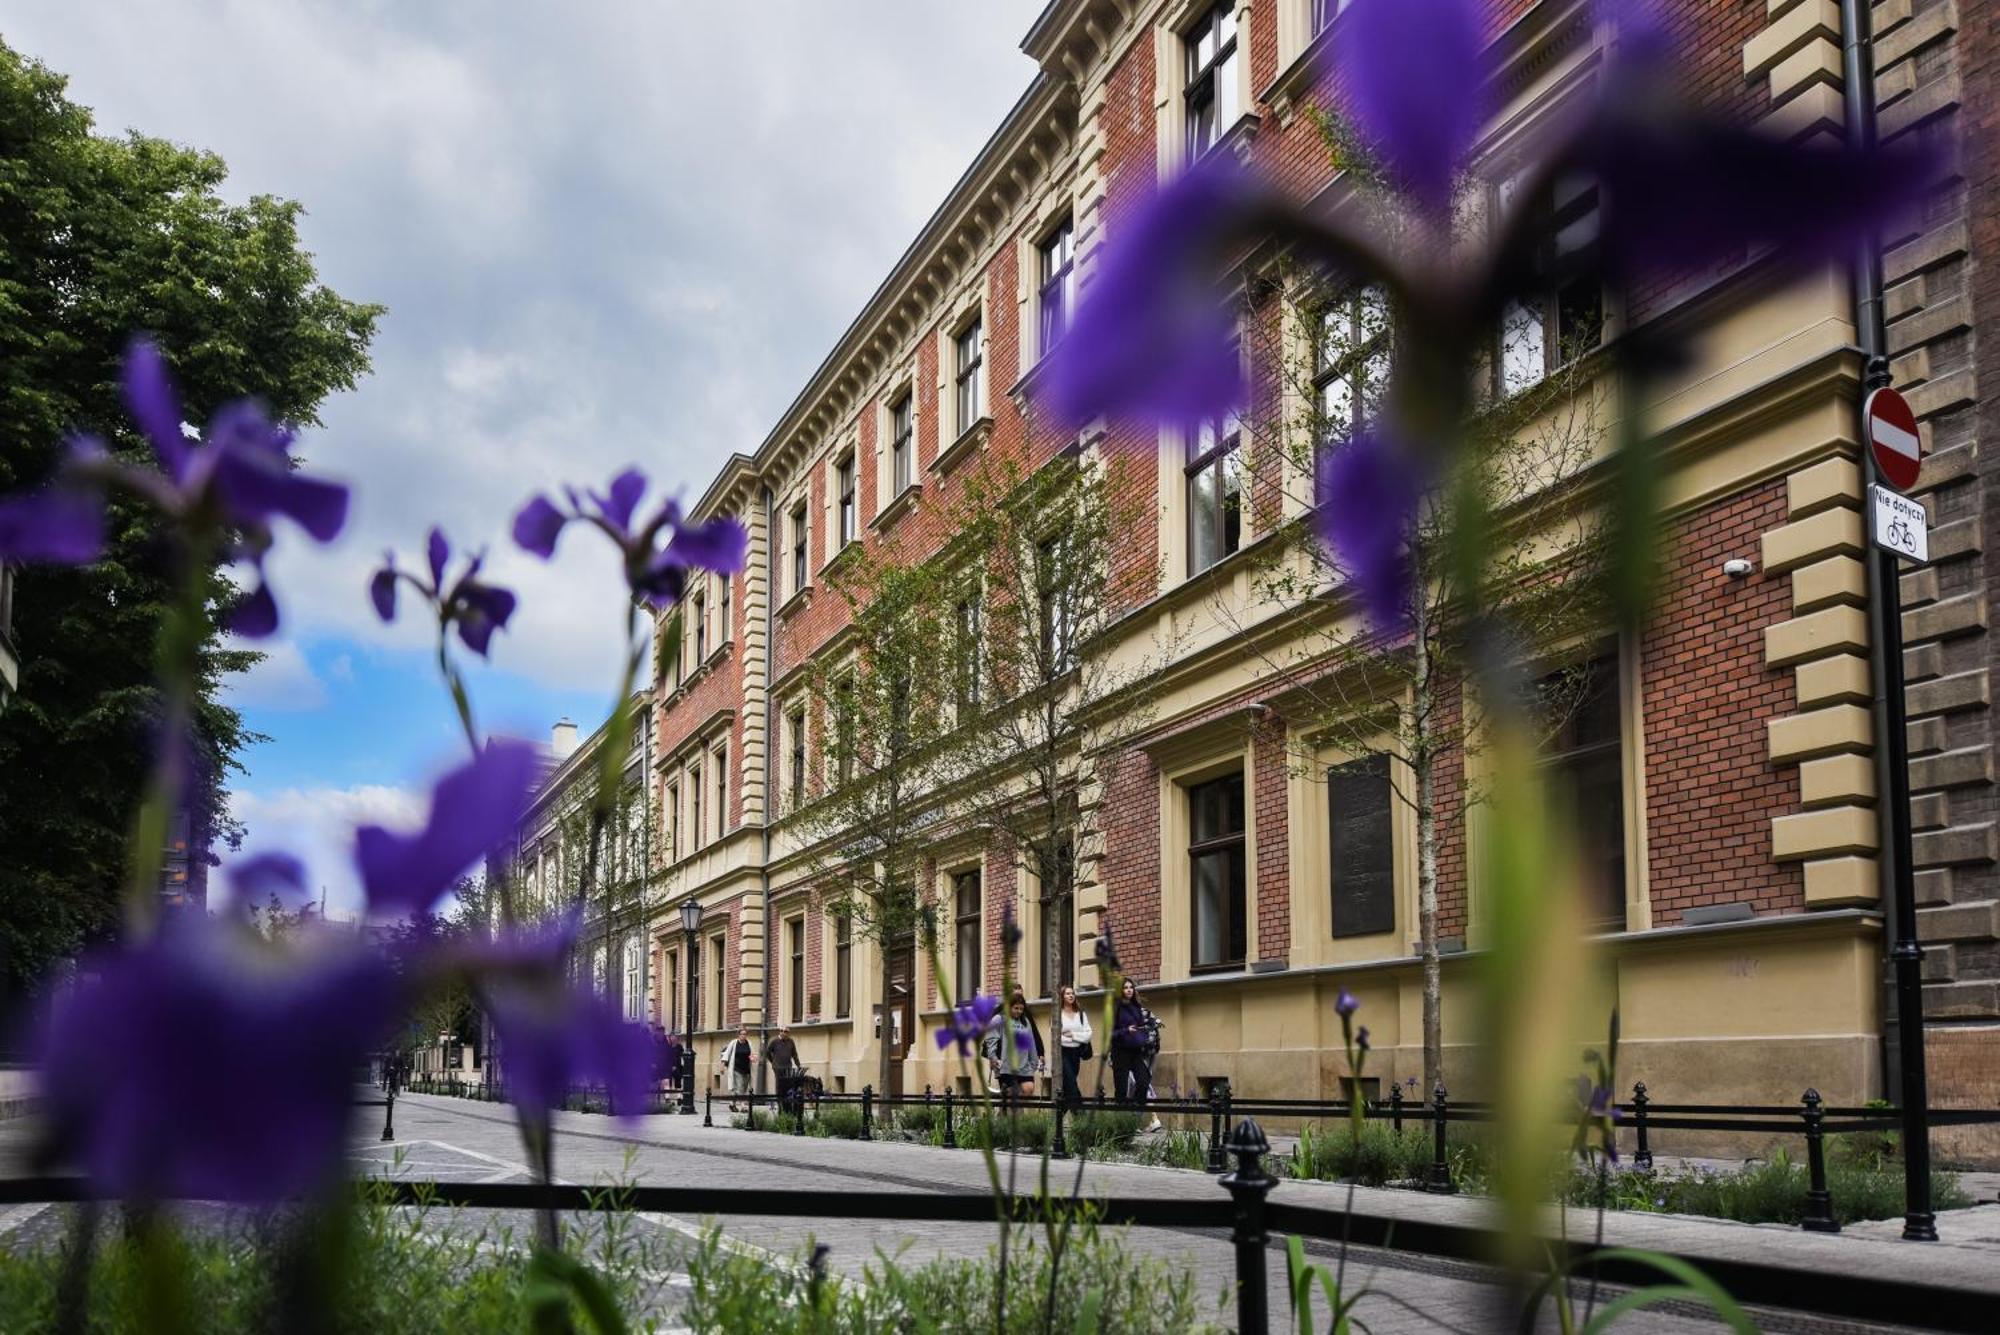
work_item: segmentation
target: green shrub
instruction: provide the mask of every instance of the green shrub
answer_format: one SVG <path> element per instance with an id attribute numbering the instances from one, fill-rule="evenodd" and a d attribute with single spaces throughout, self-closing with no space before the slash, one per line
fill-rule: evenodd
<path id="1" fill-rule="evenodd" d="M 860 1137 L 862 1122 L 861 1108 L 855 1104 L 826 1104 L 818 1108 L 810 1117 L 815 1134 L 835 1138 L 856 1139 Z"/>
<path id="2" fill-rule="evenodd" d="M 1601 1197 L 1607 1208 L 1689 1214 L 1754 1223 L 1797 1223 L 1804 1215 L 1810 1182 L 1807 1167 L 1781 1151 L 1767 1161 L 1747 1164 L 1737 1169 L 1671 1175 L 1646 1173 L 1628 1168 L 1611 1171 L 1600 1183 L 1597 1171 L 1576 1166 L 1563 1189 L 1563 1198 L 1572 1206 L 1595 1208 Z M 1836 1219 L 1843 1223 L 1900 1217 L 1904 1209 L 1902 1171 L 1899 1162 L 1872 1154 L 1829 1155 L 1827 1167 L 1828 1189 Z M 1972 1202 L 1951 1174 L 1932 1173 L 1932 1195 L 1937 1209 L 1959 1208 Z"/>
<path id="3" fill-rule="evenodd" d="M 987 1148 L 1044 1151 L 1052 1144 L 1052 1120 L 1048 1113 L 1033 1111 L 1011 1113 L 997 1111 L 990 1116 L 982 1111 L 958 1119 L 955 1126 L 957 1147 L 971 1149 Z"/>
<path id="4" fill-rule="evenodd" d="M 1207 1169 L 1207 1138 L 1200 1132 L 1188 1129 L 1170 1129 L 1162 1136 L 1140 1141 L 1131 1147 L 1127 1156 L 1132 1162 L 1203 1171 Z M 1281 1168 L 1284 1161 L 1272 1157 L 1266 1164 L 1274 1170 Z"/>
<path id="5" fill-rule="evenodd" d="M 1433 1157 L 1432 1137 L 1427 1127 L 1407 1126 L 1399 1133 L 1386 1122 L 1370 1121 L 1363 1124 L 1358 1136 L 1350 1125 L 1342 1124 L 1325 1128 L 1305 1127 L 1287 1166 L 1292 1177 L 1326 1180 L 1351 1180 L 1371 1187 L 1427 1177 Z"/>
<path id="6" fill-rule="evenodd" d="M 1145 1122 L 1140 1114 L 1126 1111 L 1102 1110 L 1066 1114 L 1064 1120 L 1065 1143 L 1071 1152 L 1079 1155 L 1088 1153 L 1100 1158 L 1105 1152 L 1129 1151 Z"/>
<path id="7" fill-rule="evenodd" d="M 1072 1232 L 1060 1267 L 1053 1322 L 1048 1319 L 1049 1264 L 1045 1238 L 1037 1227 L 1014 1232 L 1004 1290 L 1008 1301 L 1002 1322 L 995 1296 L 999 1274 L 995 1250 L 978 1259 L 949 1258 L 911 1265 L 879 1253 L 859 1282 L 833 1277 L 816 1282 L 803 1264 L 777 1266 L 726 1248 L 712 1231 L 689 1267 L 691 1285 L 685 1321 L 695 1332 L 758 1331 L 762 1335 L 871 1335 L 878 1331 L 926 1331 L 944 1335 L 1009 1335 L 1093 1329 L 1100 1335 L 1149 1335 L 1164 1331 L 1220 1332 L 1220 1309 L 1203 1307 L 1187 1269 L 1124 1249 L 1123 1234 L 1083 1224 Z M 1095 1308 L 1094 1325 L 1080 1322 L 1087 1305 Z"/>
<path id="8" fill-rule="evenodd" d="M 942 1121 L 940 1109 L 936 1105 L 912 1104 L 896 1108 L 892 1116 L 892 1124 L 897 1131 L 920 1140 L 930 1141 Z"/>

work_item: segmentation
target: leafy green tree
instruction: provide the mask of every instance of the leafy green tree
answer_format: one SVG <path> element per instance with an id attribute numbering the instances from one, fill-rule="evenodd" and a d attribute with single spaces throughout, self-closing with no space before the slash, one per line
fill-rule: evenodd
<path id="1" fill-rule="evenodd" d="M 170 362 L 190 418 L 201 421 L 228 399 L 255 394 L 281 418 L 309 426 L 327 395 L 352 386 L 368 367 L 367 348 L 382 307 L 348 301 L 321 283 L 297 233 L 300 205 L 264 195 L 234 206 L 218 194 L 227 170 L 218 156 L 133 133 L 118 138 L 94 133 L 91 114 L 65 97 L 63 77 L 0 43 L 0 491 L 33 487 L 50 474 L 72 429 L 97 433 L 118 453 L 148 457 L 119 402 L 118 363 L 135 332 L 150 332 Z M 0 719 L 0 991 L 19 989 L 116 923 L 128 834 L 156 740 L 155 639 L 173 579 L 153 517 L 128 502 L 114 501 L 106 557 L 88 568 L 21 571 L 15 597 L 15 635 L 23 660 L 19 692 Z M 211 612 L 195 716 L 191 851 L 202 858 L 222 812 L 224 784 L 250 734 L 216 694 L 225 674 L 251 666 L 257 655 L 224 647 L 216 627 L 234 595 L 219 573 L 212 573 Z"/>

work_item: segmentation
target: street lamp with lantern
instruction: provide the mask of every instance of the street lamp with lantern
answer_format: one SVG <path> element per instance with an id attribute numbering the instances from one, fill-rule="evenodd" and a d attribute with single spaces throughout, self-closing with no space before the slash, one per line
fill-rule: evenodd
<path id="1" fill-rule="evenodd" d="M 691 895 L 680 906 L 681 923 L 686 937 L 683 955 L 687 971 L 687 1004 L 682 1051 L 683 1071 L 682 1114 L 691 1115 L 695 1112 L 694 1086 L 696 1067 L 693 1036 L 695 1031 L 698 1000 L 698 971 L 695 952 L 695 940 L 703 910 L 701 903 Z"/>

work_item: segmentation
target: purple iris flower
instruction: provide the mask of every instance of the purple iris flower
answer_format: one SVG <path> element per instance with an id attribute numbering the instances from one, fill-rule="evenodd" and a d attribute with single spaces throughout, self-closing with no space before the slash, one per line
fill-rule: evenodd
<path id="1" fill-rule="evenodd" d="M 487 656 L 493 632 L 504 627 L 518 605 L 516 595 L 509 590 L 480 580 L 484 552 L 472 553 L 459 577 L 447 586 L 444 574 L 451 558 L 450 545 L 440 529 L 433 526 L 428 535 L 425 554 L 430 578 L 397 568 L 393 552 L 385 553 L 385 563 L 370 579 L 369 594 L 377 615 L 386 623 L 395 618 L 397 583 L 406 581 L 431 608 L 442 626 L 455 627 L 465 646 L 481 656 Z"/>
<path id="2" fill-rule="evenodd" d="M 939 1029 L 935 1035 L 938 1048 L 942 1051 L 956 1043 L 960 1057 L 969 1056 L 991 1026 L 1000 1009 L 1000 1003 L 997 997 L 978 995 L 955 1007 L 949 1015 L 946 1027 Z"/>
<path id="3" fill-rule="evenodd" d="M 53 487 L 38 495 L 0 499 L 0 558 L 75 564 L 94 559 L 102 546 L 103 488 L 107 483 L 139 496 L 199 542 L 223 541 L 226 560 L 250 566 L 256 580 L 230 615 L 229 630 L 252 639 L 270 635 L 278 626 L 278 606 L 263 578 L 263 561 L 272 543 L 272 521 L 280 516 L 293 520 L 318 542 L 330 542 L 344 528 L 349 498 L 347 487 L 298 473 L 291 455 L 292 430 L 271 421 L 262 406 L 248 399 L 226 404 L 213 415 L 204 439 L 191 442 L 183 432 L 181 408 L 158 349 L 147 339 L 134 339 L 123 366 L 121 380 L 126 405 L 160 460 L 159 472 L 116 461 L 102 442 L 86 436 L 73 441 Z"/>
<path id="4" fill-rule="evenodd" d="M 121 1196 L 267 1201 L 316 1191 L 337 1180 L 343 1161 L 355 1074 L 390 1031 L 404 1004 L 397 976 L 377 952 L 348 948 L 287 957 L 281 965 L 256 957 L 233 929 L 210 919 L 176 924 L 140 947 L 87 960 L 78 987 L 57 999 L 42 1035 L 41 1068 L 54 1154 L 77 1162 L 96 1183 Z M 273 1075 L 274 1053 L 282 1055 L 283 1078 Z"/>
<path id="5" fill-rule="evenodd" d="M 1316 525 L 1342 570 L 1357 591 L 1370 620 L 1380 628 L 1399 628 L 1408 621 L 1411 590 L 1409 542 L 1421 494 L 1424 465 L 1385 431 L 1364 430 L 1351 439 L 1321 450 L 1315 480 L 1320 497 Z"/>
<path id="6" fill-rule="evenodd" d="M 1344 987 L 1338 993 L 1334 1007 L 1338 1016 L 1344 1019 L 1350 1018 L 1358 1011 L 1360 1003 L 1349 990 Z"/>
<path id="7" fill-rule="evenodd" d="M 510 1094 L 518 1107 L 540 1115 L 561 1104 L 569 1089 L 583 1083 L 601 1083 L 608 1091 L 614 1111 L 625 1118 L 639 1115 L 645 1109 L 654 1059 L 653 1038 L 645 1026 L 624 1019 L 611 999 L 594 992 L 565 989 L 552 997 L 533 994 L 503 994 L 494 998 L 491 1013 L 506 1064 Z"/>
<path id="8" fill-rule="evenodd" d="M 668 497 L 646 521 L 635 526 L 634 517 L 647 486 L 645 475 L 635 468 L 616 475 L 603 494 L 564 488 L 567 509 L 537 493 L 516 513 L 512 533 L 518 546 L 545 560 L 551 558 L 562 530 L 571 522 L 585 522 L 605 533 L 622 551 L 628 584 L 636 596 L 657 609 L 672 606 L 679 598 L 690 570 L 704 570 L 727 575 L 741 571 L 747 557 L 747 531 L 739 521 L 726 517 L 699 523 L 686 523 L 677 501 Z"/>
<path id="9" fill-rule="evenodd" d="M 474 760 L 444 776 L 435 787 L 426 827 L 410 835 L 369 824 L 356 829 L 355 858 L 367 895 L 369 912 L 386 916 L 405 916 L 429 911 L 468 865 L 494 847 L 515 827 L 540 772 L 535 749 L 521 742 L 493 741 Z"/>
<path id="10" fill-rule="evenodd" d="M 1108 250 L 1050 369 L 1048 406 L 1061 422 L 1076 427 L 1100 415 L 1130 414 L 1167 421 L 1193 420 L 1239 404 L 1245 387 L 1241 361 L 1231 341 L 1233 321 L 1212 263 L 1233 238 L 1246 234 L 1261 196 L 1246 173 L 1218 154 L 1199 162 L 1165 189 L 1133 219 L 1118 246 Z"/>
<path id="11" fill-rule="evenodd" d="M 1346 15 L 1337 51 L 1348 111 L 1358 131 L 1406 192 L 1426 210 L 1441 217 L 1449 209 L 1455 177 L 1484 120 L 1486 71 L 1482 55 L 1481 5 L 1474 0 L 1356 0 Z"/>

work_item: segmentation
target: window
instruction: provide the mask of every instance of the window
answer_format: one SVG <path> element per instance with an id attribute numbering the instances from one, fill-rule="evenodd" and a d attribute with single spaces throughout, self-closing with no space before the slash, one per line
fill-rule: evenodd
<path id="1" fill-rule="evenodd" d="M 850 452 L 836 464 L 838 491 L 838 531 L 840 544 L 843 548 L 857 539 L 857 514 L 856 471 L 854 455 Z"/>
<path id="2" fill-rule="evenodd" d="M 660 640 L 660 656 L 663 676 L 666 680 L 669 691 L 677 691 L 683 681 L 683 666 L 679 650 L 684 630 L 684 620 L 679 615 L 668 622 L 667 632 Z M 667 652 L 670 646 L 674 652 Z"/>
<path id="3" fill-rule="evenodd" d="M 1311 22 L 1314 35 L 1321 32 L 1342 12 L 1351 4 L 1353 0 L 1312 0 Z"/>
<path id="4" fill-rule="evenodd" d="M 717 838 L 723 837 L 728 828 L 728 786 L 727 749 L 723 746 L 715 751 L 713 757 L 715 826 Z"/>
<path id="5" fill-rule="evenodd" d="M 796 810 L 804 805 L 806 769 L 806 714 L 802 706 L 792 710 L 787 719 L 787 729 L 789 745 L 789 788 L 791 809 Z"/>
<path id="6" fill-rule="evenodd" d="M 852 1002 L 851 986 L 852 920 L 851 915 L 841 914 L 835 917 L 835 1011 L 837 1019 L 851 1016 Z"/>
<path id="7" fill-rule="evenodd" d="M 961 711 L 969 711 L 977 708 L 981 700 L 981 596 L 976 591 L 956 605 L 956 651 L 957 701 Z"/>
<path id="8" fill-rule="evenodd" d="M 726 934 L 718 934 L 711 938 L 710 949 L 712 964 L 713 999 L 711 1005 L 712 1027 L 719 1030 L 725 1028 L 727 1023 L 726 988 L 727 975 Z"/>
<path id="9" fill-rule="evenodd" d="M 690 852 L 697 850 L 702 846 L 704 829 L 703 824 L 703 800 L 702 765 L 696 761 L 689 773 L 688 783 L 690 798 L 689 837 Z"/>
<path id="10" fill-rule="evenodd" d="M 954 906 L 954 945 L 956 1001 L 962 1003 L 977 994 L 981 987 L 981 950 L 982 936 L 980 896 L 981 878 L 979 870 L 972 869 L 955 874 L 952 879 Z"/>
<path id="11" fill-rule="evenodd" d="M 670 1032 L 681 1033 L 682 974 L 680 968 L 680 955 L 678 949 L 665 952 L 663 969 L 665 1026 Z"/>
<path id="12" fill-rule="evenodd" d="M 1190 162 L 1204 155 L 1235 123 L 1241 111 L 1238 84 L 1235 0 L 1224 0 L 1209 10 L 1183 37 L 1186 54 L 1185 112 L 1187 157 Z"/>
<path id="13" fill-rule="evenodd" d="M 892 499 L 902 494 L 913 483 L 914 427 L 913 395 L 906 391 L 890 408 L 891 437 L 890 450 Z"/>
<path id="14" fill-rule="evenodd" d="M 1068 839 L 1060 840 L 1044 861 L 1039 916 L 1041 993 L 1052 997 L 1058 988 L 1071 981 L 1074 969 L 1074 881 L 1073 846 Z"/>
<path id="15" fill-rule="evenodd" d="M 1053 348 L 1066 331 L 1074 302 L 1073 218 L 1065 217 L 1038 246 L 1039 266 L 1038 311 L 1039 351 L 1044 355 Z"/>
<path id="16" fill-rule="evenodd" d="M 1543 242 L 1534 267 L 1545 288 L 1543 293 L 1512 299 L 1503 310 L 1493 357 L 1495 393 L 1505 396 L 1529 388 L 1576 357 L 1599 346 L 1604 316 L 1601 281 L 1595 261 L 1600 219 L 1597 183 L 1588 176 L 1571 175 L 1557 178 L 1546 197 L 1533 206 L 1544 214 Z M 1511 205 L 1522 178 L 1504 180 L 1496 191 L 1502 211 Z"/>
<path id="17" fill-rule="evenodd" d="M 984 346 L 982 321 L 975 319 L 954 338 L 956 428 L 961 435 L 983 416 L 982 388 L 981 384 Z"/>
<path id="18" fill-rule="evenodd" d="M 1065 673 L 1071 665 L 1075 626 L 1066 571 L 1065 552 L 1059 538 L 1051 538 L 1038 545 L 1035 576 L 1040 609 L 1040 629 L 1043 667 L 1050 681 Z"/>
<path id="19" fill-rule="evenodd" d="M 789 1020 L 794 1023 L 800 1023 L 805 1018 L 806 971 L 805 920 L 801 917 L 787 921 L 788 971 L 788 988 Z"/>
<path id="20" fill-rule="evenodd" d="M 808 518 L 806 501 L 802 500 L 791 511 L 790 518 L 792 541 L 792 593 L 797 594 L 806 587 L 808 567 Z"/>
<path id="21" fill-rule="evenodd" d="M 834 764 L 837 782 L 844 785 L 852 777 L 856 743 L 856 710 L 855 685 L 851 675 L 840 679 L 834 687 L 832 707 L 834 742 Z"/>
<path id="22" fill-rule="evenodd" d="M 1322 445 L 1346 440 L 1372 417 L 1382 402 L 1391 370 L 1392 344 L 1387 296 L 1378 285 L 1351 290 L 1330 302 L 1320 314 L 1314 349 L 1315 425 Z"/>
<path id="23" fill-rule="evenodd" d="M 641 944 L 637 934 L 627 936 L 623 950 L 623 970 L 624 974 L 623 995 L 625 1018 L 629 1021 L 640 1021 L 643 1017 L 643 1006 Z"/>
<path id="24" fill-rule="evenodd" d="M 1330 816 L 1329 835 L 1330 846 L 1332 937 L 1339 938 L 1393 931 L 1395 925 L 1393 832 L 1389 756 L 1377 755 L 1330 768 L 1326 775 Z"/>
<path id="25" fill-rule="evenodd" d="M 1543 679 L 1539 692 L 1550 731 L 1545 763 L 1553 808 L 1573 812 L 1588 926 L 1621 931 L 1626 925 L 1625 867 L 1622 744 L 1618 657 L 1613 653 Z"/>
<path id="26" fill-rule="evenodd" d="M 694 662 L 697 668 L 706 660 L 708 643 L 707 634 L 706 594 L 698 591 L 693 596 L 690 602 L 689 618 L 692 628 Z"/>
<path id="27" fill-rule="evenodd" d="M 1242 485 L 1239 452 L 1241 427 L 1234 413 L 1218 419 L 1203 419 L 1188 432 L 1188 461 L 1185 467 L 1188 534 L 1188 574 L 1199 574 L 1238 549 L 1241 538 Z"/>
<path id="28" fill-rule="evenodd" d="M 1191 896 L 1191 967 L 1197 970 L 1241 964 L 1246 957 L 1246 868 L 1243 776 L 1238 773 L 1189 787 L 1187 793 L 1190 826 Z"/>
<path id="29" fill-rule="evenodd" d="M 679 839 L 681 790 L 677 782 L 668 786 L 665 804 L 665 815 L 666 823 L 665 838 L 668 862 L 677 861 L 680 855 L 680 843 Z"/>
<path id="30" fill-rule="evenodd" d="M 732 611 L 733 577 L 728 575 L 720 575 L 716 577 L 719 591 L 718 604 L 718 647 L 728 642 L 732 633 Z"/>

